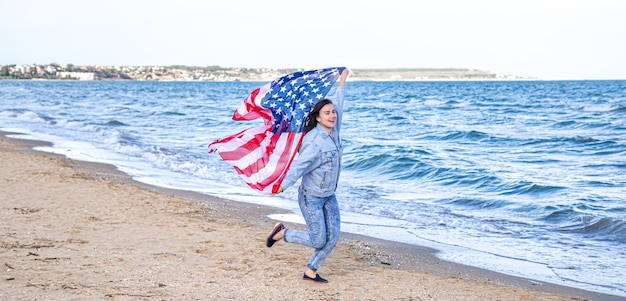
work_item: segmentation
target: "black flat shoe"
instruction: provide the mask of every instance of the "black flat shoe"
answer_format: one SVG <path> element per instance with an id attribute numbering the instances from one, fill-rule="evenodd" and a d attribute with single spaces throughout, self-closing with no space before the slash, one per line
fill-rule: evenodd
<path id="1" fill-rule="evenodd" d="M 327 283 L 329 282 L 325 279 L 319 276 L 317 273 L 315 278 L 311 278 L 305 274 L 303 276 L 303 280 L 313 281 L 319 283 Z"/>
<path id="2" fill-rule="evenodd" d="M 279 232 L 285 228 L 285 226 L 280 222 L 276 224 L 266 239 L 266 246 L 268 247 L 272 247 L 275 242 L 277 242 L 277 240 L 274 240 L 273 237 Z"/>

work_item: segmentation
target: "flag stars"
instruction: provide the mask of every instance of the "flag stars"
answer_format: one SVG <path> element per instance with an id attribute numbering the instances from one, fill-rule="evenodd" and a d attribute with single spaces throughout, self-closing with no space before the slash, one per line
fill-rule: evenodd
<path id="1" fill-rule="evenodd" d="M 270 84 L 269 90 L 266 94 L 263 100 L 263 107 L 267 108 L 272 111 L 274 130 L 276 133 L 285 131 L 302 132 L 305 121 L 305 118 L 310 115 L 310 110 L 315 103 L 324 97 L 329 91 L 339 74 L 338 69 L 327 69 L 323 71 L 306 71 L 294 73 L 276 80 Z"/>

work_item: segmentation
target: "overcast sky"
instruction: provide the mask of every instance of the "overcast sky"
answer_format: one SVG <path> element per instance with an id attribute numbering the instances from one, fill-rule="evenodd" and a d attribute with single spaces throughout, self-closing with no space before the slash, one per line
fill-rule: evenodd
<path id="1" fill-rule="evenodd" d="M 203 66 L 216 65 L 224 67 L 313 68 L 344 66 L 351 68 L 467 68 L 548 79 L 626 79 L 626 0 L 520 0 L 516 1 L 456 0 L 409 1 L 405 0 L 361 1 L 323 0 L 312 1 L 282 0 L 230 0 L 226 1 L 192 0 L 0 0 L 0 65 L 13 64 L 138 65 L 184 65 Z"/>

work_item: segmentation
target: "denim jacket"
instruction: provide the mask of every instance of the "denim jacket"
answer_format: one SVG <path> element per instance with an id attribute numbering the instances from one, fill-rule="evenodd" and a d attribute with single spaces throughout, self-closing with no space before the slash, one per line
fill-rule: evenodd
<path id="1" fill-rule="evenodd" d="M 335 191 L 337 187 L 340 171 L 343 147 L 339 133 L 342 117 L 343 109 L 344 91 L 344 87 L 338 87 L 332 99 L 337 115 L 336 123 L 331 135 L 319 124 L 312 130 L 304 135 L 299 151 L 298 155 L 292 163 L 282 183 L 283 190 L 291 186 L 302 176 L 302 180 L 299 189 L 306 194 L 312 195 L 318 197 L 327 197 L 332 195 Z"/>

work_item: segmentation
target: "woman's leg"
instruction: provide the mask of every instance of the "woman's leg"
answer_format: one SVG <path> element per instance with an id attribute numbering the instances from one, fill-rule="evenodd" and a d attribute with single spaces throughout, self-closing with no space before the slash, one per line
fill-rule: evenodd
<path id="1" fill-rule="evenodd" d="M 299 231 L 290 229 L 286 229 L 284 233 L 284 239 L 286 242 L 302 244 L 316 249 L 323 247 L 326 243 L 326 226 L 323 207 L 324 207 L 325 199 L 305 195 L 304 193 L 300 192 L 298 196 L 299 205 L 307 227 L 307 231 Z"/>
<path id="2" fill-rule="evenodd" d="M 300 207 L 307 226 L 307 232 L 288 229 L 284 231 L 284 241 L 306 245 L 315 249 L 307 265 L 310 270 L 317 271 L 322 264 L 332 251 L 339 239 L 340 229 L 340 216 L 338 203 L 334 193 L 331 197 L 319 198 L 305 195 L 300 192 L 299 197 Z"/>
<path id="3" fill-rule="evenodd" d="M 323 209 L 325 220 L 326 237 L 325 239 L 326 243 L 321 248 L 317 248 L 313 253 L 307 266 L 314 271 L 317 271 L 330 254 L 338 242 L 340 234 L 340 213 L 337 200 L 334 194 L 327 198 L 322 209 Z"/>

